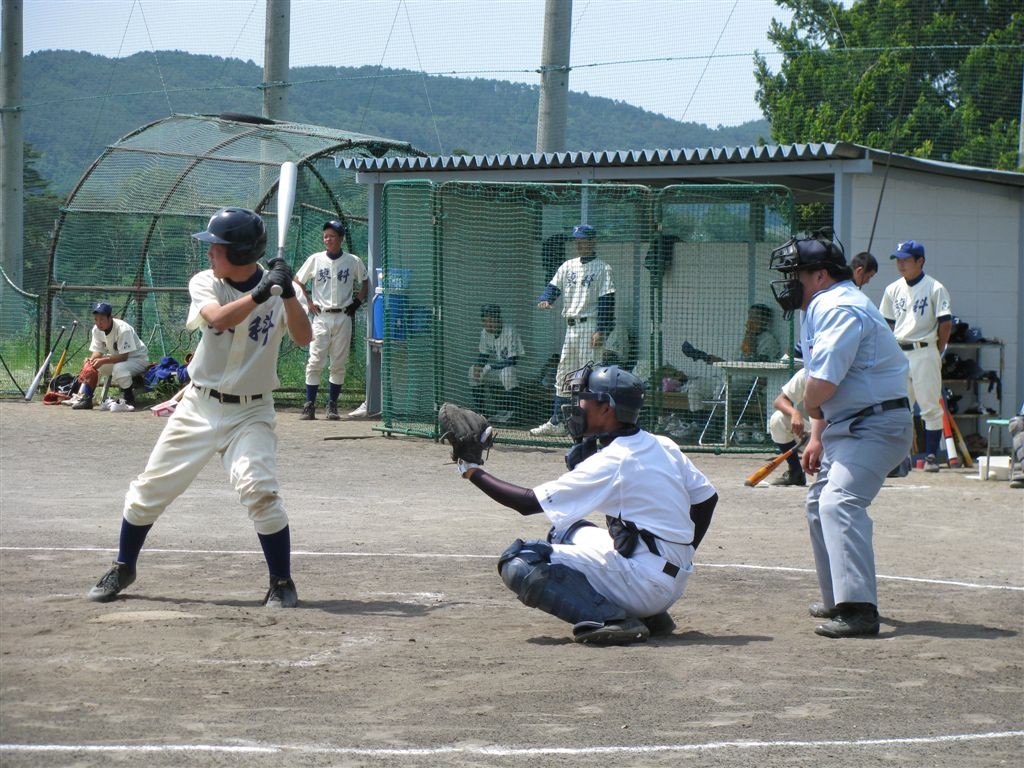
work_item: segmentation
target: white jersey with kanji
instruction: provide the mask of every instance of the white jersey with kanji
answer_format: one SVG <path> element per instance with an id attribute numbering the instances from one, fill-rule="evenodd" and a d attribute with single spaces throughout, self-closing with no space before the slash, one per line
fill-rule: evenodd
<path id="1" fill-rule="evenodd" d="M 614 289 L 611 266 L 596 257 L 585 262 L 577 257 L 566 261 L 560 266 L 551 280 L 551 284 L 560 291 L 563 317 L 574 319 L 597 316 L 599 297 L 614 293 Z"/>
<path id="2" fill-rule="evenodd" d="M 91 331 L 91 336 L 89 348 L 91 352 L 107 355 L 128 353 L 128 360 L 143 360 L 148 361 L 148 350 L 131 325 L 125 321 L 118 318 L 112 318 L 112 326 L 110 332 L 104 332 L 94 325 Z"/>
<path id="3" fill-rule="evenodd" d="M 199 313 L 203 308 L 212 304 L 225 305 L 246 295 L 250 291 L 240 291 L 224 280 L 214 277 L 213 270 L 205 270 L 193 276 L 188 284 L 191 300 L 186 327 L 189 331 L 202 330 L 202 336 L 188 367 L 189 376 L 196 385 L 235 395 L 268 394 L 279 385 L 277 366 L 280 343 L 287 329 L 283 298 L 272 296 L 262 304 L 256 305 L 247 317 L 234 327 L 218 333 Z M 300 302 L 305 303 L 301 292 L 297 292 Z"/>
<path id="4" fill-rule="evenodd" d="M 516 328 L 508 323 L 503 323 L 501 331 L 496 335 L 490 333 L 485 329 L 481 330 L 479 345 L 479 354 L 488 356 L 488 362 L 502 362 L 514 357 L 521 357 L 525 354 L 521 338 Z"/>
<path id="5" fill-rule="evenodd" d="M 303 285 L 312 280 L 312 301 L 322 309 L 343 309 L 352 303 L 355 281 L 363 282 L 367 280 L 368 275 L 362 260 L 354 254 L 343 252 L 335 259 L 330 258 L 325 250 L 310 255 L 295 274 L 295 280 Z"/>
<path id="6" fill-rule="evenodd" d="M 641 430 L 634 435 L 622 436 L 557 479 L 536 486 L 533 490 L 541 507 L 556 529 L 563 530 L 592 513 L 622 518 L 672 544 L 691 544 L 695 528 L 689 514 L 691 505 L 708 500 L 716 493 L 715 488 L 671 439 Z"/>
<path id="7" fill-rule="evenodd" d="M 893 331 L 898 341 L 902 343 L 923 341 L 934 345 L 937 340 L 938 318 L 952 316 L 950 296 L 945 287 L 939 281 L 924 273 L 915 284 L 909 285 L 905 279 L 900 278 L 886 287 L 880 306 L 880 311 L 885 319 L 895 323 Z"/>

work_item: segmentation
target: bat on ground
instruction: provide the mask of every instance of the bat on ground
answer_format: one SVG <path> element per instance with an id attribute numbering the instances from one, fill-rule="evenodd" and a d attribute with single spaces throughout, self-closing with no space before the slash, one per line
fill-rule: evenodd
<path id="1" fill-rule="evenodd" d="M 948 462 L 950 467 L 957 467 L 960 463 L 955 442 L 953 436 L 952 420 L 946 405 L 945 398 L 940 395 L 940 405 L 942 409 L 943 417 L 943 432 Z"/>
<path id="2" fill-rule="evenodd" d="M 795 452 L 806 443 L 808 436 L 805 435 L 798 444 L 786 451 L 773 458 L 753 473 L 745 480 L 744 485 L 748 487 L 755 486 L 769 475 L 790 457 Z"/>
<path id="3" fill-rule="evenodd" d="M 54 379 L 60 375 L 65 364 L 71 343 L 78 325 L 78 321 L 74 320 L 63 351 L 53 372 L 51 379 Z"/>
<path id="4" fill-rule="evenodd" d="M 60 343 L 66 330 L 65 326 L 62 326 L 53 347 L 46 356 L 25 394 L 25 401 L 31 401 L 48 368 L 50 361 L 55 350 Z"/>
<path id="5" fill-rule="evenodd" d="M 277 215 L 278 219 L 277 240 L 277 258 L 284 259 L 285 246 L 295 199 L 297 182 L 297 166 L 292 162 L 288 161 L 281 165 L 277 195 Z M 282 293 L 282 287 L 274 284 L 271 288 L 271 293 L 276 296 Z"/>

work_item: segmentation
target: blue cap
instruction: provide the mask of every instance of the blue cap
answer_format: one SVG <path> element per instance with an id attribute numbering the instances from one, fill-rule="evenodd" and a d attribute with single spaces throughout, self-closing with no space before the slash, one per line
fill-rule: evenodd
<path id="1" fill-rule="evenodd" d="M 112 315 L 112 305 L 106 302 L 97 302 L 92 305 L 91 310 L 92 314 L 102 314 L 108 316 L 108 317 Z"/>
<path id="2" fill-rule="evenodd" d="M 923 244 L 913 240 L 908 240 L 898 244 L 896 251 L 891 254 L 891 259 L 901 259 L 913 257 L 925 258 L 925 249 Z"/>
<path id="3" fill-rule="evenodd" d="M 595 239 L 597 235 L 595 227 L 585 224 L 576 224 L 572 230 L 572 236 L 576 239 Z"/>

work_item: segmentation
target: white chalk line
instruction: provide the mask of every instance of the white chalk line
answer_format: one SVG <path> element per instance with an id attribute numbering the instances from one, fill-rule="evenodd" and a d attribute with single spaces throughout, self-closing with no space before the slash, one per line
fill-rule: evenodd
<path id="1" fill-rule="evenodd" d="M 585 756 L 594 755 L 704 752 L 708 751 L 790 748 L 856 748 L 880 746 L 907 746 L 1013 738 L 1024 736 L 1024 730 L 983 733 L 854 740 L 771 741 L 745 740 L 712 742 L 701 744 L 623 745 L 571 747 L 446 746 L 427 748 L 396 748 L 340 747 L 305 745 L 221 745 L 210 744 L 188 745 L 115 745 L 0 744 L 0 752 L 48 752 L 52 753 L 83 752 L 147 753 L 168 752 L 284 754 L 288 753 L 365 756 L 370 757 L 412 757 L 457 754 L 489 756 L 526 757 L 549 755 Z"/>
<path id="2" fill-rule="evenodd" d="M 291 556 L 316 557 L 354 557 L 429 559 L 495 559 L 497 555 L 483 555 L 459 553 L 406 553 L 384 552 L 320 552 L 293 550 Z M 982 584 L 970 582 L 878 574 L 877 579 L 969 588 L 1010 591 L 1024 591 L 1024 586 Z M 793 567 L 727 563 L 709 563 L 697 561 L 696 567 L 732 569 L 739 569 L 807 574 L 815 574 L 815 569 Z M 166 548 L 145 548 L 144 553 L 203 555 L 262 556 L 262 551 L 248 550 L 186 549 Z M 116 548 L 102 547 L 34 547 L 0 546 L 0 552 L 117 552 Z"/>

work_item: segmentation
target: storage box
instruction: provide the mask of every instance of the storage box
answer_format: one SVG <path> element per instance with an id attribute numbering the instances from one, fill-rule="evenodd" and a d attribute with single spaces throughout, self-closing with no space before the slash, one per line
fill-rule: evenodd
<path id="1" fill-rule="evenodd" d="M 984 456 L 978 457 L 979 479 L 984 480 L 1008 480 L 1010 469 L 1010 456 L 993 456 L 988 459 Z"/>

